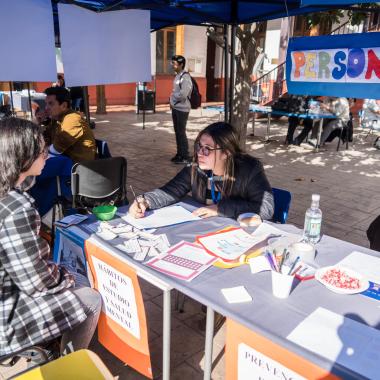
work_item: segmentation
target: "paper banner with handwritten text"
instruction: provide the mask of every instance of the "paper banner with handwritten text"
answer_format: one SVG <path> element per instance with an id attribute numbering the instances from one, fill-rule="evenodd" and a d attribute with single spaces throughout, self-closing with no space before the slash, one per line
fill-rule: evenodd
<path id="1" fill-rule="evenodd" d="M 297 355 L 274 343 L 269 339 L 254 332 L 230 319 L 227 319 L 226 346 L 226 379 L 249 380 L 260 380 L 264 379 L 269 380 L 287 379 L 298 380 L 315 380 L 319 379 L 330 380 L 338 380 L 336 376 Z"/>
<path id="2" fill-rule="evenodd" d="M 96 245 L 87 240 L 85 244 L 85 250 L 91 274 L 94 280 L 94 287 L 101 293 L 103 302 L 102 309 L 98 325 L 98 338 L 100 343 L 121 360 L 149 378 L 153 378 L 152 374 L 145 312 L 143 300 L 136 272 L 122 261 L 112 256 Z"/>

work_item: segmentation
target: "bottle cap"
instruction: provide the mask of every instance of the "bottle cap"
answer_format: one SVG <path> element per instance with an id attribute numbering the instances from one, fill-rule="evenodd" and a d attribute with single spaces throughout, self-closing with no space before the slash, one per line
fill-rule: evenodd
<path id="1" fill-rule="evenodd" d="M 320 199 L 320 195 L 318 194 L 312 194 L 312 201 L 319 201 Z"/>

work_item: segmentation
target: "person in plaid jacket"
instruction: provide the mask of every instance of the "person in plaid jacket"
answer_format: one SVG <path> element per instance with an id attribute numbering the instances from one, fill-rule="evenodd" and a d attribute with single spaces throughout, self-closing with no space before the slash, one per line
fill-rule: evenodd
<path id="1" fill-rule="evenodd" d="M 33 198 L 24 191 L 23 186 L 27 177 L 39 175 L 45 164 L 47 152 L 43 138 L 38 126 L 29 121 L 15 118 L 0 120 L 0 330 L 0 355 L 6 355 L 35 344 L 47 343 L 62 335 L 61 353 L 67 353 L 88 346 L 97 324 L 101 306 L 101 299 L 99 293 L 88 287 L 77 287 L 73 276 L 64 268 L 49 261 L 49 247 L 46 241 L 39 236 L 41 222 L 40 217 L 33 204 Z"/>

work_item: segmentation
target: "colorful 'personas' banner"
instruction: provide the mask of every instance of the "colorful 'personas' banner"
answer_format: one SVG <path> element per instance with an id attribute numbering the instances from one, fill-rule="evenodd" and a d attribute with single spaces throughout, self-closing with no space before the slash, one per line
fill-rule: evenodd
<path id="1" fill-rule="evenodd" d="M 380 90 L 380 33 L 362 33 L 360 34 L 352 34 L 332 36 L 306 37 L 294 38 L 290 40 L 287 54 L 286 69 L 287 87 L 290 94 L 321 95 L 363 98 L 379 98 Z"/>

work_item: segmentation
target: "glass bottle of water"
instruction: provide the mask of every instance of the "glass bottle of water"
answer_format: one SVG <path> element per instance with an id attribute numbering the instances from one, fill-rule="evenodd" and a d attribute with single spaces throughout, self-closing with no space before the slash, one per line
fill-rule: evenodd
<path id="1" fill-rule="evenodd" d="M 311 243 L 316 244 L 320 239 L 321 226 L 322 218 L 322 213 L 319 208 L 320 194 L 312 194 L 312 200 L 311 207 L 307 209 L 305 216 L 304 230 L 303 235 L 303 239 Z"/>

